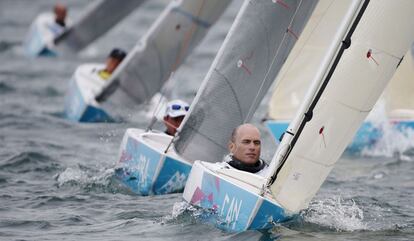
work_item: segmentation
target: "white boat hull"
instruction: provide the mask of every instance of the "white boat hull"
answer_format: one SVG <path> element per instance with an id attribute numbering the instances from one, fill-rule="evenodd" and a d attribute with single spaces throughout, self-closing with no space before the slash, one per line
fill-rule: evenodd
<path id="1" fill-rule="evenodd" d="M 113 122 L 114 118 L 109 115 L 95 100 L 96 95 L 103 87 L 106 82 L 97 75 L 97 70 L 103 69 L 105 67 L 101 64 L 85 64 L 78 67 L 70 81 L 68 92 L 65 99 L 65 109 L 64 114 L 67 119 L 79 122 Z"/>
<path id="2" fill-rule="evenodd" d="M 260 196 L 260 189 L 261 177 L 257 175 L 232 169 L 221 169 L 215 170 L 215 164 L 197 161 L 193 165 L 193 166 L 184 191 L 183 198 L 191 204 L 211 211 L 211 216 L 208 220 L 216 224 L 218 228 L 232 232 L 239 232 L 247 230 L 254 230 L 267 229 L 272 227 L 274 223 L 278 223 L 286 221 L 295 216 L 294 214 L 289 214 L 273 200 L 268 195 Z"/>
<path id="3" fill-rule="evenodd" d="M 163 133 L 146 132 L 139 129 L 128 129 L 125 133 L 120 149 L 119 160 L 116 167 L 115 177 L 132 192 L 138 195 L 155 195 L 182 192 L 191 169 L 191 163 L 178 156 L 171 147 L 165 154 L 165 151 L 172 137 Z"/>

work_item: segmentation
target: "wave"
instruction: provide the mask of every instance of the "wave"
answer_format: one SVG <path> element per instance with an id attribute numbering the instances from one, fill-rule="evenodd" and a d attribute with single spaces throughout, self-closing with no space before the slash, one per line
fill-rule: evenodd
<path id="1" fill-rule="evenodd" d="M 59 169 L 59 165 L 50 157 L 41 153 L 35 152 L 24 152 L 17 154 L 6 160 L 0 165 L 0 169 L 13 173 L 41 172 L 45 172 L 48 173 L 53 172 Z"/>
<path id="2" fill-rule="evenodd" d="M 116 169 L 111 168 L 102 170 L 97 173 L 90 170 L 85 169 L 68 167 L 62 172 L 55 175 L 54 178 L 57 182 L 57 188 L 74 187 L 78 187 L 82 189 L 87 192 L 102 193 L 116 193 L 131 194 L 129 190 L 118 182 L 114 174 Z"/>
<path id="3" fill-rule="evenodd" d="M 17 91 L 16 90 L 14 87 L 10 86 L 7 84 L 3 82 L 0 82 L 0 94 L 5 94 L 13 92 Z"/>
<path id="4" fill-rule="evenodd" d="M 310 203 L 309 208 L 301 212 L 299 218 L 288 223 L 287 226 L 294 229 L 309 230 L 319 231 L 322 230 L 329 230 L 337 232 L 351 232 L 368 230 L 368 225 L 364 220 L 364 212 L 352 199 L 348 200 L 345 200 L 339 197 L 334 197 L 323 200 L 314 201 Z"/>
<path id="5" fill-rule="evenodd" d="M 12 49 L 16 46 L 22 45 L 21 44 L 21 42 L 13 41 L 14 42 L 10 41 L 6 41 L 2 40 L 4 41 L 0 41 L 0 53 L 5 52 L 11 49 Z"/>

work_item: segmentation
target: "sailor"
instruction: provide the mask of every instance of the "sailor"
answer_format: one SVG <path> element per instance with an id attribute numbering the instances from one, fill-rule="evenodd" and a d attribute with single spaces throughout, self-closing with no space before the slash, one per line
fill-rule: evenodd
<path id="1" fill-rule="evenodd" d="M 67 9 L 65 5 L 58 3 L 54 6 L 53 10 L 54 14 L 54 22 L 51 18 L 46 24 L 47 28 L 52 32 L 53 38 L 57 38 L 59 36 L 66 30 L 66 23 Z M 48 47 L 52 47 L 54 46 L 50 46 Z"/>
<path id="2" fill-rule="evenodd" d="M 228 166 L 244 171 L 264 176 L 267 170 L 267 164 L 260 158 L 261 150 L 261 138 L 259 129 L 253 125 L 248 123 L 247 124 L 243 124 L 235 128 L 232 133 L 228 146 L 230 154 L 226 156 L 224 161 Z"/>
<path id="3" fill-rule="evenodd" d="M 104 69 L 99 71 L 98 74 L 103 80 L 108 80 L 113 72 L 126 56 L 126 52 L 121 49 L 117 48 L 114 48 L 110 53 L 107 59 L 105 68 Z"/>
<path id="4" fill-rule="evenodd" d="M 67 7 L 63 5 L 58 3 L 54 6 L 55 22 L 58 24 L 63 27 L 66 27 L 66 25 L 65 21 L 67 13 Z"/>
<path id="5" fill-rule="evenodd" d="M 179 127 L 189 109 L 189 105 L 187 102 L 180 100 L 176 99 L 171 101 L 167 103 L 167 106 L 166 111 L 164 115 L 164 123 L 166 127 L 167 128 L 165 132 L 166 134 L 174 136 L 178 127 Z"/>

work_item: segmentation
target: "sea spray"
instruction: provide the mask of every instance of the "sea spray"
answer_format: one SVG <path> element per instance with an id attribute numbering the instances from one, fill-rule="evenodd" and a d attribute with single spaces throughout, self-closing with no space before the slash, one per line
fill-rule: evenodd
<path id="1" fill-rule="evenodd" d="M 352 200 L 344 200 L 338 196 L 337 197 L 329 198 L 324 200 L 320 200 L 312 202 L 307 210 L 302 214 L 305 222 L 317 224 L 317 225 L 324 226 L 337 231 L 351 231 L 367 230 L 367 225 L 364 221 L 364 215 L 362 209 Z"/>

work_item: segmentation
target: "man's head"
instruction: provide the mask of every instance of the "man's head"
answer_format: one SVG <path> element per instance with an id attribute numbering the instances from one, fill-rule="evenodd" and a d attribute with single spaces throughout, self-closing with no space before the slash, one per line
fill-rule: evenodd
<path id="1" fill-rule="evenodd" d="M 65 19 L 67 14 L 67 10 L 66 6 L 63 5 L 59 3 L 57 3 L 54 7 L 55 21 L 60 24 L 65 24 Z"/>
<path id="2" fill-rule="evenodd" d="M 167 128 L 167 134 L 171 135 L 175 135 L 176 131 L 176 130 L 180 125 L 184 118 L 189 108 L 189 104 L 181 100 L 173 100 L 169 102 L 168 102 L 166 111 L 164 117 L 164 122 Z"/>
<path id="3" fill-rule="evenodd" d="M 242 124 L 233 130 L 232 136 L 228 146 L 230 153 L 237 159 L 246 164 L 255 164 L 260 157 L 261 149 L 261 140 L 260 131 L 254 125 L 250 124 Z"/>
<path id="4" fill-rule="evenodd" d="M 121 49 L 117 48 L 114 48 L 110 53 L 108 57 L 106 62 L 106 66 L 105 70 L 109 73 L 112 74 L 113 72 L 126 56 L 127 55 L 126 52 Z"/>

